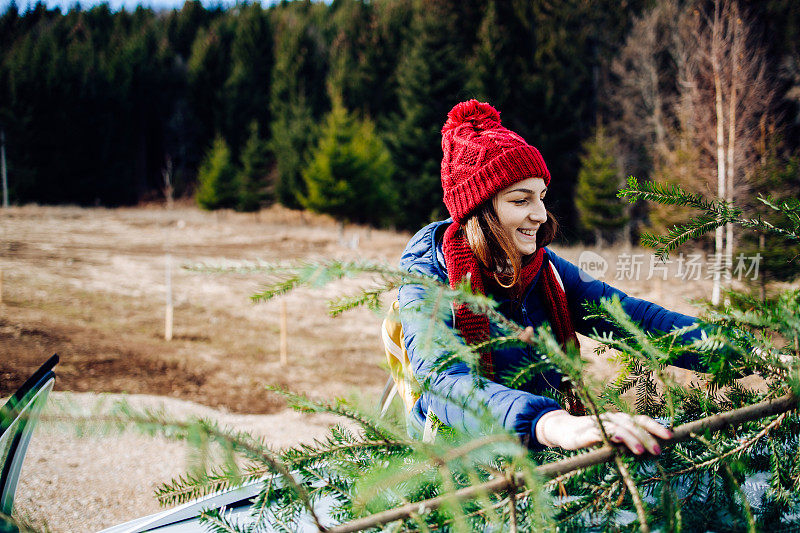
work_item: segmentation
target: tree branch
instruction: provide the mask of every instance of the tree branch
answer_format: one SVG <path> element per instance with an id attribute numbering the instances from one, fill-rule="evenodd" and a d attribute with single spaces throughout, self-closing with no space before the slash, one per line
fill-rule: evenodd
<path id="1" fill-rule="evenodd" d="M 474 499 L 482 493 L 508 491 L 513 485 L 525 486 L 525 475 L 521 472 L 509 477 L 498 477 L 479 485 L 466 487 L 448 495 L 408 504 L 381 512 L 326 529 L 326 533 L 350 533 L 378 526 L 409 517 L 413 512 L 422 515 L 428 511 L 439 507 L 446 502 L 460 501 Z M 711 416 L 676 427 L 673 431 L 674 438 L 661 442 L 662 448 L 688 439 L 705 431 L 717 431 L 746 422 L 790 411 L 797 407 L 799 398 L 790 393 L 777 399 L 769 400 L 731 411 Z M 577 470 L 606 462 L 614 458 L 615 454 L 626 450 L 621 446 L 605 446 L 580 455 L 537 467 L 535 471 L 539 476 L 550 479 Z"/>

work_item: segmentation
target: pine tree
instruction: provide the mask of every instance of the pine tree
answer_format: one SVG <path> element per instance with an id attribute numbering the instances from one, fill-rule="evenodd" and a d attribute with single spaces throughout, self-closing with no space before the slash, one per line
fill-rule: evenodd
<path id="1" fill-rule="evenodd" d="M 515 34 L 508 26 L 508 22 L 504 17 L 504 10 L 511 10 L 510 5 L 506 2 L 499 2 L 495 0 L 488 0 L 485 13 L 478 32 L 474 55 L 471 61 L 469 72 L 470 76 L 469 89 L 478 99 L 489 102 L 498 109 L 506 109 L 506 105 L 510 99 L 513 88 L 513 81 L 518 73 L 514 68 L 515 60 L 518 56 L 514 52 L 513 38 L 519 39 L 519 34 Z"/>
<path id="2" fill-rule="evenodd" d="M 612 138 L 607 136 L 603 128 L 599 126 L 594 137 L 583 144 L 584 154 L 580 157 L 581 167 L 579 171 L 575 200 L 580 222 L 585 229 L 594 233 L 596 244 L 602 246 L 605 233 L 619 232 L 628 221 L 626 204 L 618 198 L 617 193 L 622 183 L 618 165 L 615 159 L 616 141 Z"/>
<path id="3" fill-rule="evenodd" d="M 237 172 L 235 181 L 238 197 L 235 210 L 249 212 L 258 210 L 262 203 L 269 203 L 273 200 L 272 191 L 268 187 L 268 176 L 271 159 L 268 144 L 260 137 L 258 124 L 254 119 L 250 124 L 250 135 L 241 154 L 241 166 Z"/>
<path id="4" fill-rule="evenodd" d="M 223 89 L 230 72 L 230 50 L 231 30 L 225 19 L 217 19 L 206 29 L 198 31 L 192 47 L 191 54 L 187 64 L 187 92 L 189 108 L 198 125 L 198 130 L 194 139 L 197 147 L 203 147 L 211 143 L 216 135 L 225 135 L 225 98 Z"/>
<path id="5" fill-rule="evenodd" d="M 230 151 L 224 139 L 218 135 L 207 155 L 198 172 L 198 186 L 196 201 L 201 208 L 210 210 L 233 207 L 237 200 L 237 193 L 235 185 L 236 170 L 232 163 Z"/>
<path id="6" fill-rule="evenodd" d="M 196 35 L 199 30 L 207 26 L 212 17 L 212 13 L 204 8 L 202 4 L 199 0 L 186 0 L 180 10 L 173 11 L 168 14 L 167 31 L 168 36 L 174 50 L 179 56 L 186 60 L 190 57 L 192 46 L 195 41 Z"/>
<path id="7" fill-rule="evenodd" d="M 310 154 L 309 164 L 303 171 L 307 193 L 300 198 L 303 207 L 352 222 L 380 224 L 387 220 L 393 208 L 396 196 L 392 188 L 392 180 L 394 169 L 389 152 L 376 134 L 374 126 L 370 121 L 358 119 L 344 108 L 340 98 L 334 98 L 334 107 L 326 117 L 317 146 Z"/>
<path id="8" fill-rule="evenodd" d="M 330 46 L 330 72 L 328 82 L 329 92 L 341 94 L 345 107 L 351 110 L 358 111 L 378 122 L 379 130 L 384 129 L 381 122 L 397 111 L 397 66 L 400 62 L 403 46 L 407 39 L 412 11 L 412 0 L 397 0 L 365 3 L 359 0 L 351 0 L 339 3 L 332 21 L 335 26 Z"/>
<path id="9" fill-rule="evenodd" d="M 305 193 L 301 173 L 308 151 L 315 141 L 317 133 L 317 120 L 323 113 L 327 105 L 327 97 L 324 90 L 326 73 L 319 30 L 327 6 L 298 2 L 279 6 L 274 13 L 276 41 L 270 100 L 271 126 L 271 146 L 276 165 L 276 192 L 278 201 L 289 207 L 300 207 L 299 197 Z"/>
<path id="10" fill-rule="evenodd" d="M 256 120 L 260 131 L 268 131 L 269 121 L 270 76 L 273 62 L 273 37 L 269 24 L 268 17 L 259 3 L 243 4 L 235 16 L 235 27 L 230 50 L 230 73 L 225 81 L 223 91 L 223 103 L 225 111 L 224 122 L 225 137 L 232 149 L 234 156 L 237 156 L 241 146 L 250 132 L 242 127 L 251 120 Z"/>
<path id="11" fill-rule="evenodd" d="M 441 129 L 448 112 L 463 96 L 462 90 L 465 82 L 464 66 L 451 39 L 453 33 L 446 2 L 437 0 L 416 3 L 410 34 L 414 37 L 403 56 L 397 72 L 400 112 L 391 124 L 385 124 L 387 141 L 398 169 L 395 182 L 399 195 L 396 224 L 405 229 L 415 229 L 427 221 L 444 217 L 445 212 L 440 189 Z"/>
<path id="12" fill-rule="evenodd" d="M 359 109 L 363 112 L 370 112 L 368 108 L 371 93 L 381 93 L 374 85 L 373 72 L 370 64 L 369 35 L 372 29 L 373 11 L 372 6 L 356 0 L 346 0 L 331 7 L 331 32 L 333 33 L 329 50 L 330 54 L 329 62 L 330 66 L 327 83 L 329 93 L 341 95 L 343 103 L 348 109 Z"/>

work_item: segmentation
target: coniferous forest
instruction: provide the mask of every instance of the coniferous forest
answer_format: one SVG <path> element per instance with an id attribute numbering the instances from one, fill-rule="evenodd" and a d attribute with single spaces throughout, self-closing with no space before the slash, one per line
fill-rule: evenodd
<path id="1" fill-rule="evenodd" d="M 472 97 L 492 103 L 503 113 L 503 122 L 541 150 L 555 179 L 548 196 L 551 210 L 568 221 L 565 237 L 604 241 L 629 233 L 631 222 L 657 228 L 671 224 L 676 213 L 619 204 L 613 193 L 629 174 L 680 184 L 689 190 L 714 195 L 715 185 L 709 171 L 714 113 L 703 36 L 713 19 L 714 2 L 664 1 L 374 0 L 338 0 L 328 3 L 299 1 L 274 4 L 244 3 L 223 10 L 188 0 L 179 11 L 111 11 L 107 5 L 61 11 L 41 4 L 21 12 L 13 2 L 0 17 L 0 121 L 5 134 L 10 202 L 116 206 L 157 199 L 163 194 L 165 171 L 178 195 L 195 196 L 202 207 L 254 210 L 274 202 L 329 213 L 350 221 L 411 229 L 444 214 L 439 185 L 440 130 L 448 110 L 457 102 Z M 729 108 L 737 111 L 733 200 L 758 209 L 747 197 L 756 191 L 796 195 L 800 188 L 797 165 L 800 77 L 800 7 L 792 0 L 740 1 L 736 15 L 742 35 L 720 44 L 738 43 L 739 52 L 721 50 L 720 58 L 742 58 L 730 71 L 742 73 Z"/>
<path id="2" fill-rule="evenodd" d="M 11 203 L 119 206 L 183 196 L 205 209 L 252 211 L 274 204 L 326 213 L 342 221 L 411 230 L 445 214 L 440 185 L 441 127 L 453 104 L 474 97 L 501 110 L 503 123 L 539 148 L 553 176 L 547 196 L 548 208 L 564 221 L 564 237 L 602 245 L 640 239 L 663 259 L 687 242 L 714 243 L 712 299 L 699 324 L 667 332 L 648 332 L 626 313 L 617 297 L 586 308 L 587 318 L 608 321 L 615 334 L 589 333 L 599 355 L 612 350 L 621 369 L 613 380 L 596 380 L 575 343 L 561 343 L 548 325 L 524 329 L 500 312 L 492 298 L 415 273 L 360 261 L 187 266 L 196 273 L 263 274 L 268 282 L 252 299 L 257 302 L 363 275 L 370 283 L 328 303 L 333 316 L 360 306 L 381 310 L 383 294 L 412 283 L 424 287 L 426 296 L 400 312 L 430 323 L 419 342 L 442 351 L 434 369 L 462 362 L 472 376 L 480 376 L 481 349 L 515 345 L 531 354 L 500 380 L 515 389 L 548 370 L 564 376 L 572 393 L 597 422 L 603 445 L 591 451 L 529 450 L 480 405 L 467 414 L 480 423 L 481 438 L 442 425 L 433 439 L 409 439 L 403 414 L 344 403 L 328 404 L 275 387 L 297 409 L 339 415 L 347 424 L 331 428 L 325 439 L 275 451 L 255 436 L 200 421 L 174 421 L 159 411 L 137 412 L 123 403 L 107 418 L 66 411 L 50 420 L 77 424 L 79 433 L 132 426 L 196 444 L 197 467 L 157 489 L 160 503 L 173 504 L 256 480 L 261 484 L 245 522 L 219 508 L 202 510 L 200 521 L 215 531 L 296 530 L 307 515 L 319 531 L 691 531 L 787 531 L 800 529 L 800 291 L 796 282 L 800 249 L 800 6 L 797 0 L 343 0 L 303 1 L 209 8 L 194 0 L 175 10 L 111 11 L 107 5 L 54 11 L 41 4 L 22 12 L 12 3 L 0 17 L 0 123 Z M 675 430 L 653 456 L 628 453 L 605 432 L 608 410 L 651 415 Z M 761 296 L 722 288 L 722 270 L 733 265 L 734 249 L 763 255 Z M 470 346 L 447 324 L 452 304 L 485 316 L 493 338 Z M 706 371 L 688 384 L 678 382 L 665 369 L 687 355 L 696 356 Z M 393 376 L 419 393 L 434 394 L 429 381 Z M 699 326 L 705 334 L 685 346 L 679 337 Z M 316 515 L 320 501 L 328 505 L 328 517 Z M 172 340 L 172 293 L 167 305 Z M 759 377 L 755 386 L 740 378 Z"/>

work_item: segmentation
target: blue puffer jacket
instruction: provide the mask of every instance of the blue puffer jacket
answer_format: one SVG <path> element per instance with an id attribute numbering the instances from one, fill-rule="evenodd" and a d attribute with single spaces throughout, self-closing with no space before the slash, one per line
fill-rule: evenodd
<path id="1" fill-rule="evenodd" d="M 534 428 L 540 417 L 548 412 L 562 408 L 555 400 L 539 394 L 548 389 L 557 388 L 562 378 L 555 372 L 545 372 L 525 386 L 525 390 L 512 389 L 493 382 L 485 381 L 485 386 L 478 388 L 465 363 L 457 363 L 438 373 L 433 370 L 440 353 L 423 353 L 417 342 L 424 335 L 425 323 L 401 315 L 404 331 L 404 339 L 415 377 L 421 383 L 426 383 L 431 392 L 423 394 L 409 414 L 409 429 L 412 434 L 421 434 L 429 407 L 445 425 L 473 434 L 478 432 L 479 421 L 462 405 L 483 406 L 508 430 L 517 434 L 524 441 L 537 446 Z M 617 295 L 627 313 L 647 330 L 665 332 L 694 324 L 695 318 L 667 310 L 655 304 L 629 296 L 603 282 L 593 279 L 574 265 L 547 249 L 547 256 L 562 279 L 575 329 L 578 333 L 587 334 L 594 329 L 601 333 L 615 330 L 607 321 L 585 318 L 584 301 L 594 302 Z M 409 242 L 403 254 L 400 265 L 403 269 L 446 281 L 447 275 L 442 248 L 442 237 L 450 220 L 430 224 L 418 232 Z M 547 314 L 533 288 L 538 282 L 538 275 L 518 306 L 509 301 L 500 301 L 500 312 L 524 327 L 531 326 L 536 328 L 547 322 Z M 493 351 L 493 364 L 497 375 L 502 375 L 532 356 L 529 348 L 511 348 Z M 423 297 L 424 288 L 417 285 L 405 285 L 398 291 L 401 309 L 414 307 Z M 698 368 L 697 356 L 685 356 L 675 364 L 684 368 Z M 698 329 L 684 335 L 684 341 L 690 342 L 702 335 Z"/>

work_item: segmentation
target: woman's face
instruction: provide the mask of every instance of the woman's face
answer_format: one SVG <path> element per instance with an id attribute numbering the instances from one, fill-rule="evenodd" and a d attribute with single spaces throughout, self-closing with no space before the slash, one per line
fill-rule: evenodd
<path id="1" fill-rule="evenodd" d="M 493 198 L 493 205 L 500 224 L 515 245 L 522 258 L 535 252 L 537 248 L 536 235 L 539 228 L 547 219 L 547 213 L 543 202 L 547 189 L 544 180 L 540 178 L 527 178 L 499 191 Z"/>

